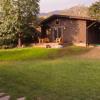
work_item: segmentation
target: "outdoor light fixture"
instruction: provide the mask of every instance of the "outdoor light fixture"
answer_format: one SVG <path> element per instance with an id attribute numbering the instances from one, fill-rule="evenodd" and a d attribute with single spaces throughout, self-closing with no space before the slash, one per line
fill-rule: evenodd
<path id="1" fill-rule="evenodd" d="M 51 31 L 51 28 L 48 30 Z"/>
<path id="2" fill-rule="evenodd" d="M 64 31 L 66 28 L 67 27 L 64 27 Z"/>

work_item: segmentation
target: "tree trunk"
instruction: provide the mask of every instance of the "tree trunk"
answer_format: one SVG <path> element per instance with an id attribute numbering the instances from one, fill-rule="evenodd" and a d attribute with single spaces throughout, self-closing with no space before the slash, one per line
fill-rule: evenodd
<path id="1" fill-rule="evenodd" d="M 22 44 L 21 33 L 18 33 L 18 47 L 22 47 Z"/>

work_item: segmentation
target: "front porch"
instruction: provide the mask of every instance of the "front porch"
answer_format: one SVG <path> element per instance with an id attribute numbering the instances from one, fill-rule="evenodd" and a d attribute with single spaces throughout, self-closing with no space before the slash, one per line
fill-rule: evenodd
<path id="1" fill-rule="evenodd" d="M 58 43 L 37 43 L 39 44 L 35 44 L 34 47 L 45 48 L 63 48 L 64 46 Z"/>
<path id="2" fill-rule="evenodd" d="M 40 47 L 53 48 L 62 48 L 64 44 L 63 39 L 64 35 L 63 37 L 64 30 L 64 27 L 60 26 L 50 27 L 48 25 L 46 26 L 42 26 L 41 31 L 42 34 L 41 35 L 38 39 L 38 43 L 39 42 L 36 46 L 36 47 Z"/>
<path id="3" fill-rule="evenodd" d="M 41 33 L 42 33 L 40 37 L 39 42 L 39 43 L 43 42 L 41 43 L 56 43 L 60 44 L 60 45 L 64 43 L 64 34 L 66 29 L 65 25 L 64 25 L 62 20 L 58 18 L 57 19 L 53 19 L 53 21 L 48 22 L 48 21 L 44 23 L 41 24 Z"/>

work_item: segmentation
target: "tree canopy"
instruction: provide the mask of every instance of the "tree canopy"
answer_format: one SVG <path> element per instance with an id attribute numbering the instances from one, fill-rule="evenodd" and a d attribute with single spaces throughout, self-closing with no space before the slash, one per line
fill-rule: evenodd
<path id="1" fill-rule="evenodd" d="M 26 31 L 26 27 L 31 25 L 31 26 L 33 25 L 34 27 L 37 17 L 37 16 L 39 12 L 39 0 L 0 0 L 0 4 L 2 16 L 3 16 L 0 21 L 1 21 L 0 28 L 0 36 L 4 38 L 4 37 L 6 38 L 10 38 L 10 39 L 15 37 L 15 35 L 21 34 L 20 35 L 24 33 L 24 35 Z"/>
<path id="2" fill-rule="evenodd" d="M 91 17 L 95 18 L 100 20 L 100 0 L 92 4 L 92 6 L 90 6 L 89 11 Z"/>

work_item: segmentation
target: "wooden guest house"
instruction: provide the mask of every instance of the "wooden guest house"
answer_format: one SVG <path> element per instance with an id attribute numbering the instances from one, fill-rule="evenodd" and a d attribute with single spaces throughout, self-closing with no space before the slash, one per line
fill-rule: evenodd
<path id="1" fill-rule="evenodd" d="M 82 17 L 79 17 L 63 15 L 53 15 L 49 17 L 41 22 L 41 33 L 42 33 L 40 38 L 41 38 L 39 42 L 41 42 L 41 40 L 45 40 L 43 41 L 42 42 L 52 43 L 65 44 L 70 44 L 83 46 L 95 44 L 100 44 L 100 22 L 99 20 Z"/>

